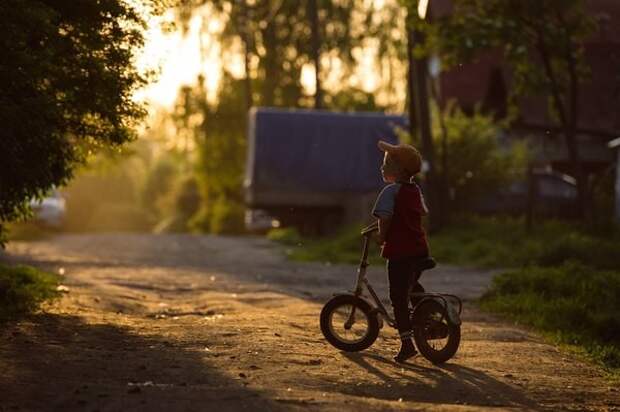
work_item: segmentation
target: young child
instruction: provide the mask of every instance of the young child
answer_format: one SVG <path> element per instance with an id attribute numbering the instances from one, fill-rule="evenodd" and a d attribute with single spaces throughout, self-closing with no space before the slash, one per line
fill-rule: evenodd
<path id="1" fill-rule="evenodd" d="M 378 219 L 379 233 L 379 242 L 382 246 L 381 254 L 387 261 L 389 292 L 401 341 L 401 349 L 394 358 L 396 362 L 403 362 L 417 354 L 412 338 L 412 330 L 409 317 L 408 298 L 410 290 L 421 292 L 425 291 L 418 282 L 420 273 L 414 273 L 414 261 L 429 255 L 429 249 L 421 218 L 428 213 L 420 188 L 413 181 L 413 177 L 420 172 L 422 159 L 419 153 L 413 146 L 404 144 L 392 145 L 381 140 L 378 144 L 380 150 L 385 152 L 383 164 L 381 168 L 383 179 L 388 184 L 378 196 L 372 214 Z"/>

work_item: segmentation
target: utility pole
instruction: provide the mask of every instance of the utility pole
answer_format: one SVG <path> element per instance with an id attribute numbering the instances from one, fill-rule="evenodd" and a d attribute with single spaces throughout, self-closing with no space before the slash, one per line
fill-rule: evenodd
<path id="1" fill-rule="evenodd" d="M 421 144 L 422 154 L 428 166 L 426 173 L 426 195 L 429 205 L 430 230 L 434 231 L 442 226 L 440 190 L 435 164 L 435 153 L 432 136 L 429 105 L 428 82 L 428 61 L 426 57 L 416 57 L 413 51 L 416 45 L 425 43 L 425 37 L 423 33 L 415 28 L 412 23 L 414 16 L 407 15 L 407 30 L 409 65 L 409 73 L 408 77 L 409 83 L 410 105 L 409 111 L 410 121 L 410 130 L 417 132 L 411 134 L 418 137 Z M 420 0 L 418 10 L 418 17 L 425 20 L 427 13 L 428 1 Z"/>

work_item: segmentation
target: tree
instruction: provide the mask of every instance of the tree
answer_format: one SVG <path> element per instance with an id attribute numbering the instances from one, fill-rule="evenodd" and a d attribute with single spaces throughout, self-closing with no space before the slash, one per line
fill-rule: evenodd
<path id="1" fill-rule="evenodd" d="M 4 224 L 28 213 L 27 200 L 43 196 L 50 188 L 64 184 L 78 165 L 84 163 L 88 155 L 103 147 L 117 147 L 133 138 L 133 127 L 144 114 L 143 107 L 132 99 L 133 91 L 145 84 L 146 78 L 134 66 L 135 53 L 143 43 L 144 18 L 136 8 L 121 0 L 74 0 L 70 2 L 58 0 L 3 0 L 0 4 L 0 107 L 2 146 L 0 153 L 0 233 Z M 156 7 L 154 0 L 142 5 Z"/>
<path id="2" fill-rule="evenodd" d="M 197 144 L 196 172 L 204 202 L 201 210 L 194 219 L 195 226 L 203 230 L 214 232 L 237 232 L 243 229 L 243 196 L 242 187 L 246 145 L 245 137 L 248 108 L 253 104 L 265 106 L 314 107 L 354 110 L 375 110 L 379 108 L 372 93 L 350 87 L 343 90 L 326 90 L 319 84 L 315 96 L 306 96 L 301 83 L 301 75 L 304 65 L 311 64 L 317 69 L 322 56 L 328 53 L 337 54 L 344 64 L 345 72 L 352 73 L 355 63 L 351 50 L 356 46 L 360 46 L 363 39 L 379 32 L 380 18 L 374 23 L 372 32 L 352 29 L 352 14 L 359 11 L 360 4 L 352 1 L 307 0 L 300 2 L 289 1 L 243 0 L 220 1 L 216 0 L 184 0 L 177 9 L 182 27 L 188 22 L 196 8 L 207 4 L 214 17 L 226 23 L 220 39 L 223 51 L 237 50 L 240 42 L 244 65 L 243 79 L 237 79 L 224 69 L 216 100 L 207 103 L 204 79 L 200 76 L 196 84 L 183 90 L 179 96 L 180 104 L 175 115 L 180 132 L 192 133 Z M 196 125 L 190 125 L 189 119 L 198 116 L 201 120 Z M 320 83 L 321 73 L 318 69 L 315 73 Z M 394 49 L 380 51 L 385 55 Z M 187 95 L 192 101 L 187 105 Z"/>
<path id="3" fill-rule="evenodd" d="M 448 64 L 455 64 L 472 59 L 484 51 L 500 49 L 511 71 L 511 94 L 513 103 L 521 96 L 543 96 L 549 98 L 549 112 L 562 130 L 569 157 L 577 183 L 579 209 L 582 216 L 586 215 L 588 186 L 578 149 L 577 130 L 579 119 L 579 87 L 588 72 L 584 56 L 584 43 L 595 30 L 595 24 L 585 11 L 585 0 L 454 0 L 454 7 L 450 15 L 436 22 L 434 40 Z"/>
<path id="4" fill-rule="evenodd" d="M 182 0 L 177 8 L 181 26 L 186 26 L 194 11 L 201 6 L 210 5 L 214 17 L 226 23 L 219 39 L 223 50 L 230 50 L 240 41 L 243 47 L 245 67 L 245 78 L 251 81 L 245 85 L 246 94 L 251 95 L 251 103 L 262 106 L 299 107 L 316 107 L 342 109 L 348 108 L 335 106 L 333 96 L 341 90 L 331 92 L 326 90 L 323 78 L 329 67 L 320 67 L 321 58 L 328 55 L 337 57 L 341 61 L 343 83 L 354 71 L 357 62 L 352 51 L 364 45 L 365 40 L 380 39 L 379 58 L 398 52 L 391 30 L 386 30 L 386 24 L 392 24 L 395 19 L 396 7 L 386 4 L 381 11 L 354 1 L 308 0 L 301 2 L 289 0 L 276 1 L 262 0 Z M 316 91 L 312 99 L 305 95 L 301 81 L 302 70 L 308 64 L 315 68 Z"/>

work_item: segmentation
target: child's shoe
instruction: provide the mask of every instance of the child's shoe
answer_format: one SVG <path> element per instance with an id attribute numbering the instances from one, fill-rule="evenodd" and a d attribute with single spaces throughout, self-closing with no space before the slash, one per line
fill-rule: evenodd
<path id="1" fill-rule="evenodd" d="M 418 353 L 413 344 L 410 340 L 408 344 L 403 343 L 400 350 L 396 356 L 395 355 L 394 360 L 398 363 L 403 363 L 407 360 L 417 355 Z"/>

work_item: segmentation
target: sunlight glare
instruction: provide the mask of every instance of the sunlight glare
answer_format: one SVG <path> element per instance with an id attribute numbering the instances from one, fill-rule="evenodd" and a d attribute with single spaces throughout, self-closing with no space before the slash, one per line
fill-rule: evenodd
<path id="1" fill-rule="evenodd" d="M 419 0 L 418 7 L 418 14 L 420 18 L 424 20 L 426 18 L 428 6 L 429 4 L 429 0 Z"/>
<path id="2" fill-rule="evenodd" d="M 209 32 L 203 32 L 202 27 L 205 19 L 210 17 L 202 10 L 192 17 L 189 23 L 189 31 L 184 35 L 178 30 L 170 32 L 164 32 L 161 27 L 162 23 L 174 21 L 174 15 L 172 11 L 165 12 L 163 16 L 152 18 L 148 23 L 145 46 L 138 59 L 138 67 L 143 70 L 155 68 L 158 74 L 155 81 L 136 93 L 136 99 L 146 101 L 155 106 L 170 108 L 176 100 L 178 91 L 181 86 L 195 84 L 198 75 L 203 74 L 206 79 L 207 94 L 209 99 L 214 99 L 221 75 L 221 62 L 219 50 L 219 45 L 215 39 L 218 30 L 222 29 L 222 24 L 212 24 L 213 20 L 209 21 Z"/>

